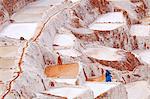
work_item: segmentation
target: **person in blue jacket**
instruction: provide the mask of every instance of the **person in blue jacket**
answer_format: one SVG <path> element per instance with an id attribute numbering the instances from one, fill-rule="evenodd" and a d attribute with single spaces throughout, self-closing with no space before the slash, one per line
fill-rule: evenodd
<path id="1" fill-rule="evenodd" d="M 112 77 L 110 71 L 108 70 L 106 70 L 105 79 L 106 77 L 106 82 L 112 82 L 112 78 L 110 77 Z"/>

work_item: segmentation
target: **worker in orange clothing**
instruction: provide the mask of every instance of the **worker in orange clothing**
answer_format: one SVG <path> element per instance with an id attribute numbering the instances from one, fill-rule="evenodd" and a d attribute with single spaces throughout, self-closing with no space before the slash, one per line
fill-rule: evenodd
<path id="1" fill-rule="evenodd" d="M 105 70 L 101 69 L 102 75 L 100 77 L 100 82 L 106 81 L 105 80 L 105 76 L 104 71 Z"/>
<path id="2" fill-rule="evenodd" d="M 104 82 L 105 81 L 105 77 L 104 70 L 102 68 L 101 71 L 102 75 L 99 77 L 87 78 L 86 76 L 86 80 L 89 81 L 100 82 Z"/>

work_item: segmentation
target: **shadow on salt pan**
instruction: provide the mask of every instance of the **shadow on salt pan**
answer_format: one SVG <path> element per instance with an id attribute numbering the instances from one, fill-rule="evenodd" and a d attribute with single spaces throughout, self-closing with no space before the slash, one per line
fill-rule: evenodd
<path id="1" fill-rule="evenodd" d="M 0 34 L 0 36 L 4 36 L 17 39 L 20 39 L 20 37 L 23 37 L 28 40 L 32 38 L 35 32 L 37 27 L 37 23 L 13 23 L 9 25 L 5 28 L 4 28 Z"/>
<path id="2" fill-rule="evenodd" d="M 118 23 L 120 24 L 116 23 L 108 23 L 110 24 L 106 23 L 102 24 L 98 23 L 91 23 L 93 24 L 89 25 L 89 29 L 96 30 L 105 30 L 103 31 L 108 30 L 112 30 L 116 29 L 125 25 L 125 23 Z"/>
<path id="3" fill-rule="evenodd" d="M 110 13 L 103 14 L 96 19 L 93 23 L 89 25 L 89 28 L 93 30 L 113 30 L 122 26 L 126 25 L 126 21 L 125 17 L 124 17 L 122 12 L 108 12 Z"/>
<path id="4" fill-rule="evenodd" d="M 94 98 L 95 98 L 106 92 L 112 88 L 113 88 L 119 85 L 119 83 L 106 83 L 92 82 L 87 82 L 83 85 L 89 87 L 94 93 Z"/>
<path id="5" fill-rule="evenodd" d="M 85 50 L 84 51 L 84 52 L 87 56 L 95 58 L 101 60 L 117 61 L 124 59 L 123 50 L 121 55 L 121 51 L 119 49 L 111 48 L 102 46 L 98 48 L 89 48 Z"/>
<path id="6" fill-rule="evenodd" d="M 68 33 L 64 34 L 56 34 L 54 41 L 54 44 L 52 45 L 58 45 L 53 47 L 55 48 L 53 49 L 69 48 L 73 48 L 73 46 L 75 46 L 76 37 L 72 34 L 66 34 Z"/>
<path id="7" fill-rule="evenodd" d="M 126 21 L 125 17 L 124 17 L 122 12 L 108 12 L 110 13 L 103 14 L 96 19 L 95 22 L 102 22 L 100 23 L 104 22 L 108 22 L 107 23 L 109 22 L 114 23 L 125 23 Z"/>
<path id="8" fill-rule="evenodd" d="M 150 50 L 136 50 L 132 52 L 135 54 L 134 55 L 140 59 L 142 63 L 144 63 L 150 65 Z"/>
<path id="9" fill-rule="evenodd" d="M 39 94 L 37 94 L 37 97 L 39 97 L 35 99 L 44 99 L 42 98 L 47 99 L 93 99 L 93 95 L 92 91 L 87 88 L 82 87 L 78 86 L 74 87 L 65 87 L 51 88 L 50 90 L 43 92 Z"/>

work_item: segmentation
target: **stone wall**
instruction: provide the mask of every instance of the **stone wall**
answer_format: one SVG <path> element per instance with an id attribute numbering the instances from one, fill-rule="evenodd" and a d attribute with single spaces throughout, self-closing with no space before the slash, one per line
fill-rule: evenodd
<path id="1" fill-rule="evenodd" d="M 9 15 L 7 11 L 0 2 L 0 30 L 7 24 L 9 19 Z"/>
<path id="2" fill-rule="evenodd" d="M 36 0 L 2 0 L 2 3 L 5 9 L 8 11 L 9 15 L 11 15 L 21 8 L 30 3 Z"/>
<path id="3" fill-rule="evenodd" d="M 120 84 L 120 85 L 117 86 L 104 93 L 96 98 L 94 99 L 127 99 L 127 94 L 126 90 L 124 86 Z"/>

